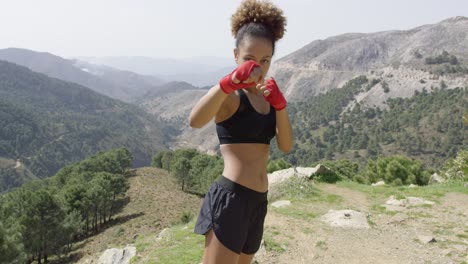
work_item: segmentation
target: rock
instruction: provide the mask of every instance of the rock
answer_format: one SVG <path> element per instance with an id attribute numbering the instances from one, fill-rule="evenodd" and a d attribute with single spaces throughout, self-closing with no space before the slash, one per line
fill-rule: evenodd
<path id="1" fill-rule="evenodd" d="M 399 200 L 395 199 L 394 195 L 390 196 L 388 200 L 384 203 L 387 205 L 391 205 L 402 206 L 403 204 L 403 200 L 405 199 Z"/>
<path id="2" fill-rule="evenodd" d="M 370 228 L 369 224 L 368 224 L 366 215 L 361 212 L 350 210 L 329 210 L 328 213 L 322 216 L 321 220 L 329 224 L 330 226 L 337 227 L 353 228 L 364 229 Z"/>
<path id="3" fill-rule="evenodd" d="M 131 246 L 128 246 L 123 249 L 114 248 L 108 249 L 102 254 L 98 261 L 98 264 L 126 264 L 130 263 L 130 259 L 134 256 L 136 255 L 136 248 Z"/>
<path id="4" fill-rule="evenodd" d="M 296 177 L 309 178 L 307 179 L 313 178 L 313 176 L 320 173 L 321 174 L 330 173 L 331 171 L 330 169 L 325 166 L 321 164 L 316 165 L 318 166 L 312 167 L 300 167 L 290 168 L 282 170 L 279 170 L 268 174 L 269 183 L 272 184 L 278 183 L 288 179 L 292 177 Z"/>
<path id="5" fill-rule="evenodd" d="M 166 228 L 162 230 L 158 235 L 156 239 L 156 240 L 160 240 L 167 236 L 168 236 L 168 228 Z"/>
<path id="6" fill-rule="evenodd" d="M 411 188 L 415 188 L 418 187 L 418 186 L 414 184 L 411 184 L 407 187 Z"/>
<path id="7" fill-rule="evenodd" d="M 271 204 L 272 206 L 276 208 L 285 207 L 291 205 L 291 202 L 288 200 L 278 200 L 280 201 L 276 201 Z"/>
<path id="8" fill-rule="evenodd" d="M 371 184 L 371 186 L 381 186 L 385 185 L 385 182 L 383 181 L 379 181 L 379 182 Z"/>
<path id="9" fill-rule="evenodd" d="M 287 169 L 276 171 L 272 173 L 268 174 L 268 180 L 270 184 L 273 184 L 281 182 L 286 180 L 294 176 L 295 174 L 295 170 L 294 168 L 291 168 Z"/>
<path id="10" fill-rule="evenodd" d="M 422 235 L 418 236 L 418 238 L 421 242 L 425 244 L 437 242 L 437 241 L 434 237 L 430 236 L 427 236 Z"/>
<path id="11" fill-rule="evenodd" d="M 432 174 L 430 179 L 428 183 L 430 184 L 434 184 L 441 183 L 445 182 L 445 179 L 436 173 Z"/>
<path id="12" fill-rule="evenodd" d="M 297 176 L 301 176 L 305 177 L 310 178 L 310 176 L 317 172 L 317 168 L 315 167 L 296 167 L 296 170 Z"/>
<path id="13" fill-rule="evenodd" d="M 465 183 L 464 186 L 466 188 L 468 188 L 468 183 Z"/>
<path id="14" fill-rule="evenodd" d="M 318 164 L 314 169 L 315 171 L 310 175 L 311 177 L 317 174 L 325 174 L 333 172 L 330 169 L 325 166 L 321 164 Z"/>
<path id="15" fill-rule="evenodd" d="M 426 205 L 424 204 L 431 205 L 435 204 L 434 202 L 426 200 L 422 198 L 418 197 L 406 197 L 408 198 L 397 200 L 393 195 L 389 197 L 389 199 L 385 202 L 384 206 L 385 206 L 387 210 L 394 211 L 401 211 L 403 207 L 413 206 Z"/>
<path id="16" fill-rule="evenodd" d="M 390 218 L 390 219 L 387 223 L 387 224 L 398 223 L 398 224 L 404 222 L 409 218 L 408 215 L 402 213 L 398 213 L 396 214 Z"/>
<path id="17" fill-rule="evenodd" d="M 425 205 L 423 204 L 431 205 L 435 204 L 434 202 L 426 200 L 422 198 L 418 197 L 407 197 L 406 200 L 406 204 L 410 206 Z"/>

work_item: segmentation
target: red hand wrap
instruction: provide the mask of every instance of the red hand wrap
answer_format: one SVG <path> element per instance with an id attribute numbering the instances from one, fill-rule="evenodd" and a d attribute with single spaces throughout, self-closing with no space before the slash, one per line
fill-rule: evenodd
<path id="1" fill-rule="evenodd" d="M 243 83 L 243 81 L 247 80 L 255 67 L 259 67 L 261 66 L 252 60 L 248 60 L 236 68 L 233 72 L 221 79 L 219 84 L 222 90 L 227 94 L 231 93 L 236 90 L 250 87 L 256 84 L 255 82 L 249 83 Z M 236 79 L 241 82 L 237 84 L 232 81 L 232 76 L 235 74 Z"/>
<path id="2" fill-rule="evenodd" d="M 278 111 L 284 109 L 287 105 L 287 103 L 283 95 L 279 89 L 274 79 L 268 79 L 267 82 L 266 89 L 271 92 L 268 96 L 264 95 L 265 99 Z"/>

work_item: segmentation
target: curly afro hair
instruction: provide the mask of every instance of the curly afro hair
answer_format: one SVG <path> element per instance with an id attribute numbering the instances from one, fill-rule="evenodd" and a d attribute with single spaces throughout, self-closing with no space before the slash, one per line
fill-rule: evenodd
<path id="1" fill-rule="evenodd" d="M 231 30 L 233 35 L 236 39 L 236 46 L 237 48 L 246 35 L 250 36 L 266 38 L 272 41 L 273 47 L 273 51 L 275 42 L 283 37 L 285 31 L 286 19 L 283 15 L 283 11 L 274 5 L 270 1 L 262 0 L 244 0 L 231 18 Z"/>

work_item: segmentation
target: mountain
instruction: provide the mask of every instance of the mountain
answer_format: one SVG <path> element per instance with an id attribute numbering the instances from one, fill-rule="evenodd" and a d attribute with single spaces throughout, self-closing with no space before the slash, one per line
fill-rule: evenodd
<path id="1" fill-rule="evenodd" d="M 196 148 L 204 152 L 213 153 L 218 146 L 218 140 L 215 133 L 215 127 L 213 121 L 201 129 L 193 129 L 188 126 L 188 117 L 191 110 L 195 103 L 207 92 L 210 87 L 198 88 L 186 82 L 171 82 L 157 88 L 157 90 L 149 92 L 135 102 L 149 113 L 157 116 L 171 127 L 174 136 L 171 141 L 171 147 L 176 149 L 179 148 Z"/>
<path id="2" fill-rule="evenodd" d="M 128 102 L 132 101 L 133 98 L 140 96 L 150 90 L 155 89 L 156 86 L 163 84 L 163 81 L 153 76 L 145 76 L 126 71 L 119 70 L 103 66 L 95 65 L 81 61 L 65 59 L 49 53 L 43 52 L 37 52 L 29 50 L 13 48 L 9 48 L 0 50 L 0 59 L 21 65 L 29 68 L 34 71 L 42 73 L 52 77 L 66 81 L 73 82 L 90 88 L 99 93 Z"/>
<path id="3" fill-rule="evenodd" d="M 376 86 L 380 88 L 382 83 L 388 83 L 389 93 L 382 93 L 383 89 L 377 89 L 358 95 L 357 101 L 368 106 L 382 106 L 386 99 L 396 97 L 411 97 L 416 90 L 421 91 L 423 87 L 438 86 L 443 80 L 448 87 L 456 87 L 467 83 L 466 77 L 455 74 L 443 74 L 447 71 L 466 71 L 468 64 L 468 17 L 453 17 L 432 25 L 426 25 L 408 30 L 397 30 L 365 34 L 359 33 L 351 33 L 314 41 L 302 48 L 276 61 L 274 66 L 271 70 L 289 100 L 298 101 L 342 86 L 348 81 L 363 74 L 369 79 L 374 79 L 382 81 Z M 444 51 L 457 58 L 457 63 L 448 65 L 425 63 L 432 59 L 443 55 Z"/>
<path id="4" fill-rule="evenodd" d="M 135 106 L 104 96 L 78 84 L 55 79 L 9 62 L 0 61 L 0 157 L 9 160 L 18 160 L 34 175 L 26 178 L 43 178 L 52 175 L 62 167 L 72 162 L 77 161 L 101 151 L 123 146 L 127 147 L 131 152 L 134 158 L 134 166 L 148 165 L 153 154 L 159 150 L 165 149 L 166 136 L 165 125 L 158 119 Z M 8 175 L 13 173 L 10 168 Z M 0 186 L 1 191 L 6 186 Z M 7 174 L 2 173 L 2 177 Z"/>
<path id="5" fill-rule="evenodd" d="M 398 30 L 365 34 L 351 33 L 312 42 L 303 48 L 278 60 L 272 66 L 271 73 L 277 80 L 289 103 L 289 113 L 293 123 L 296 145 L 294 152 L 287 155 L 280 154 L 273 141 L 272 148 L 272 158 L 286 158 L 289 162 L 306 165 L 323 158 L 345 158 L 365 160 L 380 154 L 403 154 L 423 160 L 427 164 L 441 165 L 445 159 L 455 156 L 457 151 L 466 147 L 462 117 L 466 103 L 466 93 L 463 89 L 468 86 L 468 17 L 454 17 L 433 25 L 426 25 L 408 30 Z M 201 130 L 193 129 L 188 126 L 186 119 L 193 105 L 204 93 L 192 94 L 187 91 L 183 93 L 168 94 L 155 103 L 147 102 L 146 106 L 153 106 L 150 111 L 157 116 L 165 115 L 174 122 L 179 122 L 179 136 L 171 143 L 172 148 L 187 146 L 211 152 L 217 151 L 217 140 L 212 122 Z M 444 106 L 437 110 L 438 103 Z"/>
<path id="6" fill-rule="evenodd" d="M 221 77 L 232 71 L 235 66 L 235 61 L 231 58 L 203 57 L 197 57 L 182 59 L 156 58 L 144 57 L 134 56 L 136 57 L 77 57 L 77 59 L 90 62 L 94 64 L 107 65 L 119 69 L 134 72 L 139 74 L 156 76 L 168 82 L 175 81 L 184 81 L 196 86 L 207 86 L 212 85 L 218 82 Z"/>

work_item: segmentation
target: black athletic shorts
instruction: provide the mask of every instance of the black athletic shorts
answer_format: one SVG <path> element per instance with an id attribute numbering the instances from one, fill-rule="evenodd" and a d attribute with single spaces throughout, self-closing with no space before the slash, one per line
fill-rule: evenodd
<path id="1" fill-rule="evenodd" d="M 262 193 L 248 188 L 232 181 L 221 175 L 211 186 L 204 199 L 194 230 L 195 233 L 205 235 L 212 227 L 218 240 L 227 248 L 236 253 L 253 254 L 258 251 L 262 239 L 264 222 L 267 211 L 267 192 Z"/>

